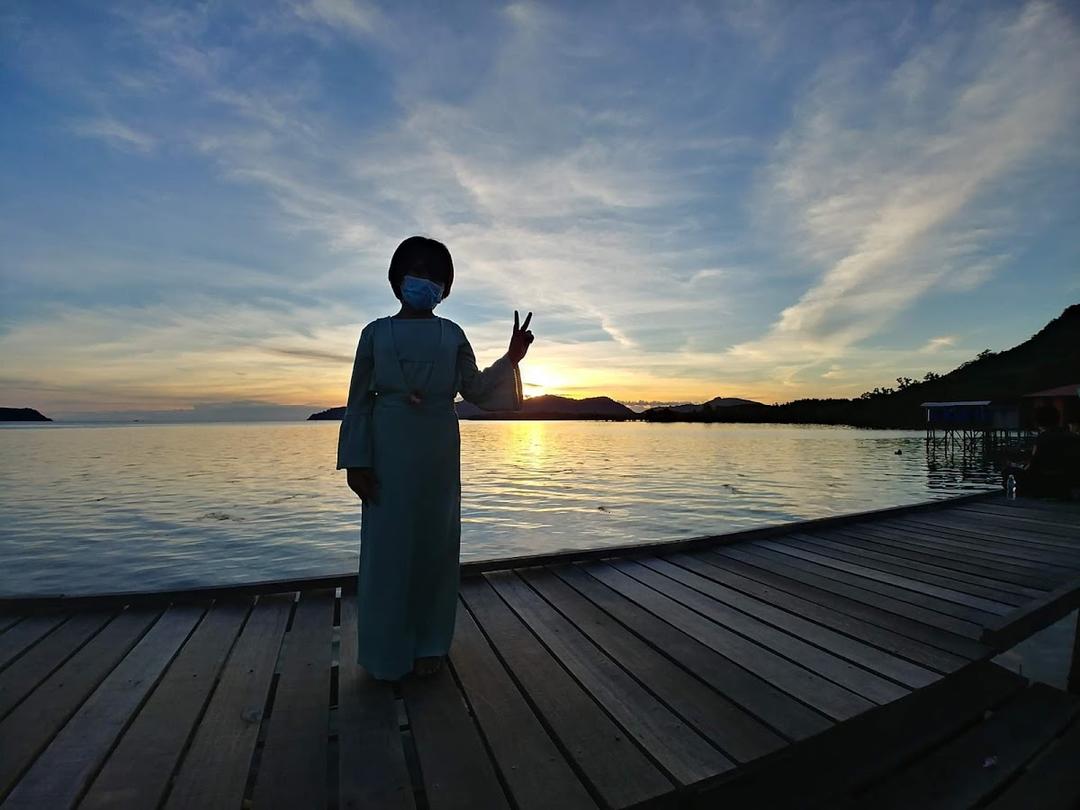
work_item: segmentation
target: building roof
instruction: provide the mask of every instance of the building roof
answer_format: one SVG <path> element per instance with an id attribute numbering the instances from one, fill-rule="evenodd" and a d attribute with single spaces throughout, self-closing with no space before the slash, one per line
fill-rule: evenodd
<path id="1" fill-rule="evenodd" d="M 966 401 L 944 402 L 927 402 L 921 403 L 920 407 L 934 408 L 960 406 L 983 406 L 991 404 L 991 400 L 980 400 L 978 401 Z"/>
<path id="2" fill-rule="evenodd" d="M 1080 396 L 1080 383 L 1067 385 L 1032 393 L 1026 394 L 1025 397 L 1057 397 Z"/>

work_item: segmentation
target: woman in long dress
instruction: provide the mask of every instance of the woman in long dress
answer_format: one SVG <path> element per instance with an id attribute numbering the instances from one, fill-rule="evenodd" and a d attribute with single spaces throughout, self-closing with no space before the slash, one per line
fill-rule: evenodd
<path id="1" fill-rule="evenodd" d="M 434 306 L 449 294 L 453 279 L 453 263 L 447 247 L 436 241 L 415 235 L 400 244 L 390 262 L 389 282 L 402 307 L 397 314 L 367 323 L 359 337 L 346 410 L 339 432 L 337 469 L 347 469 L 348 485 L 362 500 L 361 540 L 358 589 L 358 661 L 375 679 L 396 680 L 412 671 L 425 675 L 437 671 L 449 650 L 454 630 L 459 581 L 460 515 L 460 438 L 454 399 L 459 392 L 466 401 L 488 410 L 518 410 L 523 400 L 518 366 L 534 337 L 528 329 L 531 313 L 519 327 L 517 311 L 508 352 L 490 367 L 479 372 L 470 343 L 459 325 L 433 314 Z"/>

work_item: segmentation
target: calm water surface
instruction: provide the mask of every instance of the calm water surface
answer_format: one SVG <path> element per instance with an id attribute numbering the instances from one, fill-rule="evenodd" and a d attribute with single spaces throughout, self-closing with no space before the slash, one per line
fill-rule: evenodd
<path id="1" fill-rule="evenodd" d="M 338 422 L 81 426 L 55 424 L 6 426 L 0 433 L 0 595 L 91 592 L 178 587 L 346 572 L 358 567 L 360 505 L 334 467 Z M 994 485 L 992 467 L 982 459 L 928 452 L 921 433 L 828 427 L 564 422 L 462 422 L 463 519 L 462 556 L 466 560 L 688 537 L 950 496 Z"/>

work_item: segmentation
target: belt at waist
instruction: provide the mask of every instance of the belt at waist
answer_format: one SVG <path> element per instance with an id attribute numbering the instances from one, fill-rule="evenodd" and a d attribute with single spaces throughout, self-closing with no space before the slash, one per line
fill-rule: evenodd
<path id="1" fill-rule="evenodd" d="M 376 395 L 374 404 L 376 408 L 385 408 L 404 409 L 431 414 L 442 413 L 456 413 L 453 399 L 444 395 L 422 395 L 419 402 L 414 401 L 411 394 L 398 392 L 384 392 Z"/>

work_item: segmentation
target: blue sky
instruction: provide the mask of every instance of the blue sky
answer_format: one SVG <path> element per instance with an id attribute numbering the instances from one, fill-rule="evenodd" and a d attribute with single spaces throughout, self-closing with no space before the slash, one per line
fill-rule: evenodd
<path id="1" fill-rule="evenodd" d="M 852 396 L 896 377 L 950 369 L 984 348 L 1003 349 L 1025 339 L 1080 295 L 1080 14 L 1069 3 L 482 3 L 429 6 L 332 0 L 191 3 L 6 2 L 0 10 L 0 127 L 1 405 L 36 407 L 55 416 L 192 410 L 204 414 L 292 414 L 342 403 L 360 326 L 395 307 L 384 276 L 392 249 L 406 236 L 421 232 L 447 242 L 459 275 L 439 313 L 464 325 L 483 363 L 504 352 L 513 309 L 533 310 L 537 342 L 522 368 L 533 393 L 609 394 L 625 401 L 700 401 L 720 394 L 779 402 L 806 395 Z"/>

